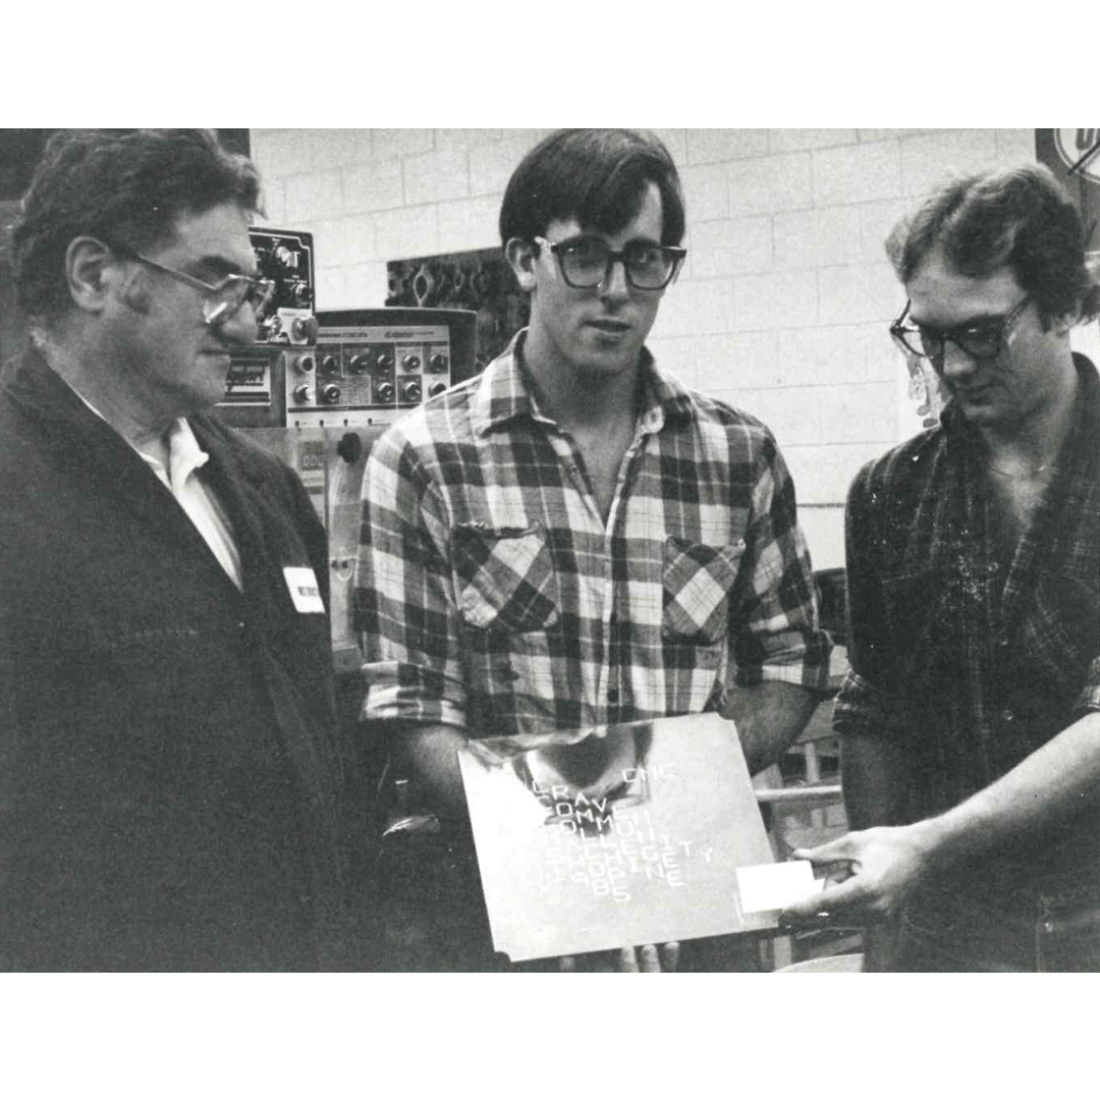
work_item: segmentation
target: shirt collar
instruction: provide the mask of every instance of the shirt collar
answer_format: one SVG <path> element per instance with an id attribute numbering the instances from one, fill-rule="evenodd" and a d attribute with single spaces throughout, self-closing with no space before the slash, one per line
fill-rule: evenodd
<path id="1" fill-rule="evenodd" d="M 485 370 L 474 401 L 471 416 L 473 430 L 480 435 L 502 427 L 512 420 L 524 417 L 545 423 L 552 422 L 540 410 L 528 380 L 528 373 L 523 361 L 522 347 L 527 330 L 523 328 L 515 335 L 507 348 Z M 644 346 L 640 356 L 645 397 L 638 421 L 646 432 L 660 432 L 667 424 L 693 419 L 694 404 L 686 387 L 674 376 L 660 370 L 653 355 Z"/>
<path id="2" fill-rule="evenodd" d="M 192 473 L 206 464 L 210 456 L 200 446 L 186 418 L 181 417 L 174 421 L 168 431 L 167 439 L 169 463 L 166 471 L 160 457 L 159 449 L 144 447 L 126 439 L 127 443 L 174 492 L 178 493 Z M 106 423 L 110 424 L 97 407 L 69 383 L 63 379 L 72 391 L 90 411 Z"/>

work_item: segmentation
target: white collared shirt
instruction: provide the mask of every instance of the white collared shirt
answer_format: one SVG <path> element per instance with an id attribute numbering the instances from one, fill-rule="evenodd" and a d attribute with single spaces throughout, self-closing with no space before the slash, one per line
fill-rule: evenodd
<path id="1" fill-rule="evenodd" d="M 239 589 L 243 588 L 239 553 L 234 540 L 231 524 L 220 503 L 197 475 L 197 471 L 209 460 L 209 455 L 201 449 L 186 419 L 178 418 L 168 432 L 169 470 L 165 468 L 159 456 L 131 444 L 162 483 L 171 491 L 227 574 Z"/>

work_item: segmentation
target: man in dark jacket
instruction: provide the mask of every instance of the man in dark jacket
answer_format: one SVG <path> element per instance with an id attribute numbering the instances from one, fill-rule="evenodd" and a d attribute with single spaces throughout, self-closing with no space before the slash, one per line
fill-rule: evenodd
<path id="1" fill-rule="evenodd" d="M 259 177 L 247 159 L 228 155 L 205 131 L 60 132 L 50 140 L 12 237 L 16 289 L 31 326 L 31 349 L 5 366 L 0 391 L 0 968 L 64 970 L 318 969 L 335 960 L 341 919 L 338 800 L 341 772 L 333 705 L 324 532 L 296 475 L 204 413 L 222 397 L 230 349 L 255 340 L 255 316 L 270 288 L 257 278 L 247 227 L 258 202 Z"/>

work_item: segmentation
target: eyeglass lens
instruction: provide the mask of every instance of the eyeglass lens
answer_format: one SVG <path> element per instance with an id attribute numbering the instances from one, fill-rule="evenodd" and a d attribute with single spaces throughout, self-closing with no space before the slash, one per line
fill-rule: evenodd
<path id="1" fill-rule="evenodd" d="M 611 251 L 606 244 L 597 238 L 581 238 L 558 251 L 563 273 L 570 284 L 578 288 L 593 288 L 600 284 L 608 273 Z M 625 247 L 623 258 L 628 280 L 637 289 L 659 289 L 665 286 L 671 277 L 676 260 L 660 247 L 639 242 L 632 242 Z"/>

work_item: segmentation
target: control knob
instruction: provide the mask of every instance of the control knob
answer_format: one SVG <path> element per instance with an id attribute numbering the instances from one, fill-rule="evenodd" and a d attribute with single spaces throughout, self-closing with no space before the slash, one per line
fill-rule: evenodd
<path id="1" fill-rule="evenodd" d="M 320 392 L 320 400 L 327 404 L 334 404 L 339 400 L 341 393 L 340 387 L 334 383 L 327 383 L 322 388 Z"/>
<path id="2" fill-rule="evenodd" d="M 349 361 L 348 365 L 351 372 L 355 374 L 360 374 L 367 370 L 369 363 L 369 356 L 364 353 L 352 356 Z"/>
<path id="3" fill-rule="evenodd" d="M 387 381 L 383 381 L 376 384 L 375 390 L 375 394 L 379 401 L 387 403 L 393 402 L 395 397 L 395 390 L 393 385 Z"/>
<path id="4" fill-rule="evenodd" d="M 303 355 L 295 358 L 295 367 L 300 373 L 309 374 L 313 373 L 315 366 L 315 361 L 312 355 Z"/>
<path id="5" fill-rule="evenodd" d="M 300 404 L 310 402 L 312 395 L 312 391 L 310 387 L 303 383 L 295 387 L 293 391 L 294 400 Z"/>
<path id="6" fill-rule="evenodd" d="M 330 354 L 324 357 L 322 361 L 322 369 L 328 375 L 338 375 L 340 372 L 340 365 L 338 356 Z"/>
<path id="7" fill-rule="evenodd" d="M 419 402 L 421 399 L 422 391 L 419 381 L 413 380 L 403 384 L 401 388 L 402 400 L 406 402 Z"/>
<path id="8" fill-rule="evenodd" d="M 448 360 L 447 356 L 441 353 L 434 353 L 430 359 L 430 365 L 433 371 L 440 372 L 446 369 L 448 364 Z"/>
<path id="9" fill-rule="evenodd" d="M 446 391 L 447 387 L 446 383 L 441 381 L 437 381 L 429 385 L 428 392 L 429 397 L 434 397 Z"/>
<path id="10" fill-rule="evenodd" d="M 421 365 L 420 357 L 414 354 L 408 354 L 403 357 L 402 362 L 403 368 L 408 371 L 414 371 L 419 369 Z"/>

